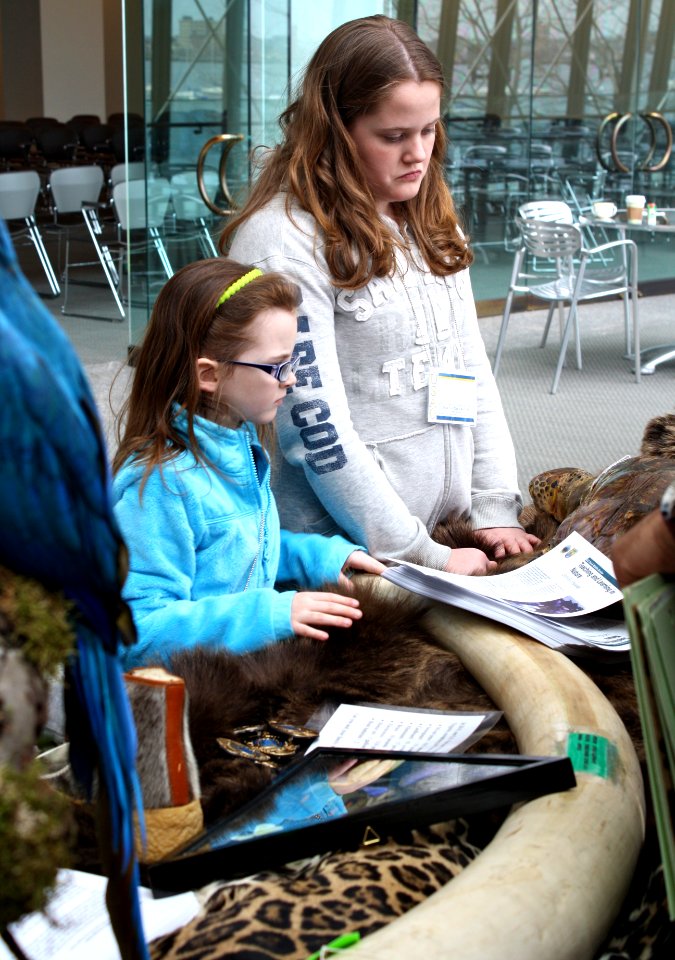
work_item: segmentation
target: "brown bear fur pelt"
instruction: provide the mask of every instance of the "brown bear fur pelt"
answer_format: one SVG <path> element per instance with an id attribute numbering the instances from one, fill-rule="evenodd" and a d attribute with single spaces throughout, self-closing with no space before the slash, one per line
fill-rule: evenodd
<path id="1" fill-rule="evenodd" d="M 204 813 L 207 823 L 237 807 L 267 784 L 274 774 L 268 768 L 224 754 L 216 738 L 235 738 L 235 728 L 276 719 L 305 726 L 313 712 L 325 702 L 367 702 L 448 710 L 494 710 L 494 704 L 463 667 L 456 655 L 439 648 L 424 628 L 421 618 L 423 606 L 417 597 L 385 598 L 368 578 L 361 578 L 353 585 L 364 615 L 349 629 L 333 629 L 327 642 L 295 638 L 250 654 L 236 655 L 226 651 L 194 650 L 174 655 L 167 668 L 184 679 L 189 699 L 189 730 L 200 772 Z M 516 748 L 507 726 L 502 722 L 477 745 L 480 750 L 511 752 Z"/>

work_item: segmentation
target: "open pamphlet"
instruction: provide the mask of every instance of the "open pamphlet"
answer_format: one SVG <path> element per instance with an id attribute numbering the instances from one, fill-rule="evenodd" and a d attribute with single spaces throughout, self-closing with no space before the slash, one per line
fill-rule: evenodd
<path id="1" fill-rule="evenodd" d="M 444 572 L 407 562 L 398 562 L 384 571 L 382 576 L 404 589 L 484 616 L 511 627 L 551 647 L 572 655 L 630 651 L 630 639 L 624 620 L 598 614 L 623 599 L 615 577 L 611 560 L 579 534 L 574 532 L 553 549 L 516 570 L 488 576 L 471 576 Z"/>
<path id="2" fill-rule="evenodd" d="M 308 722 L 320 730 L 318 737 L 305 752 L 309 753 L 316 749 L 355 749 L 362 750 L 437 753 L 441 754 L 465 750 L 494 726 L 501 715 L 501 711 L 490 711 L 486 713 L 468 712 L 444 712 L 430 709 L 397 707 L 385 705 L 357 704 L 341 703 L 334 710 L 328 705 L 318 711 Z"/>
<path id="3" fill-rule="evenodd" d="M 628 586 L 625 591 L 624 602 L 631 639 L 631 662 L 639 706 L 652 799 L 662 860 L 670 920 L 675 920 L 675 600 L 675 581 L 655 574 Z"/>

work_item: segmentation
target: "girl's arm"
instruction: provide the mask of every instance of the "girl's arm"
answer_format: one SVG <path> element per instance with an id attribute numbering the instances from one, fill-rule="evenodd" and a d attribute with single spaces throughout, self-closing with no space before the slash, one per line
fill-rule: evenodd
<path id="1" fill-rule="evenodd" d="M 530 550 L 534 539 L 524 533 L 518 522 L 518 516 L 522 507 L 522 500 L 518 486 L 516 457 L 501 399 L 479 329 L 468 272 L 465 279 L 468 287 L 467 308 L 459 326 L 463 356 L 468 372 L 477 377 L 477 420 L 474 430 L 474 459 L 472 477 L 471 525 L 476 529 L 485 530 L 485 547 L 496 556 L 503 556 L 502 545 L 507 553 Z"/>
<path id="2" fill-rule="evenodd" d="M 357 546 L 340 536 L 329 537 L 291 532 L 281 529 L 281 547 L 278 578 L 278 582 L 293 582 L 304 588 L 316 589 L 326 585 L 342 582 L 344 573 L 347 568 L 378 574 L 382 572 L 384 566 Z"/>
<path id="3" fill-rule="evenodd" d="M 138 642 L 124 654 L 125 667 L 162 663 L 177 650 L 202 645 L 220 647 L 239 653 L 260 648 L 292 634 L 291 613 L 294 592 L 279 593 L 271 587 L 244 590 L 248 569 L 242 569 L 242 545 L 233 526 L 232 539 L 225 536 L 231 526 L 223 526 L 224 536 L 212 538 L 213 522 L 208 523 L 198 498 L 169 489 L 170 479 L 157 473 L 150 475 L 141 504 L 137 485 L 122 472 L 115 480 L 115 514 L 129 551 L 130 569 L 122 592 L 131 608 L 138 634 Z M 202 557 L 199 575 L 197 561 L 198 550 Z"/>

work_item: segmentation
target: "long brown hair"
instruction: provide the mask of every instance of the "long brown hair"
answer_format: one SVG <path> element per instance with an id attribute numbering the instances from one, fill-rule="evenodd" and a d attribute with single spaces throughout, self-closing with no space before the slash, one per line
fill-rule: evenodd
<path id="1" fill-rule="evenodd" d="M 194 434 L 194 415 L 206 412 L 197 372 L 197 360 L 201 357 L 222 361 L 237 359 L 252 340 L 251 325 L 260 312 L 273 307 L 294 311 L 299 302 L 299 287 L 278 273 L 266 273 L 249 282 L 218 307 L 218 300 L 228 287 L 254 268 L 226 258 L 210 258 L 191 263 L 179 270 L 162 288 L 153 307 L 143 340 L 131 359 L 135 369 L 130 393 L 117 416 L 116 426 L 119 445 L 113 460 L 113 471 L 117 471 L 129 457 L 146 465 L 144 478 L 155 467 L 189 449 L 198 462 L 206 462 Z M 175 420 L 179 411 L 186 411 L 188 427 L 187 440 L 176 430 Z"/>
<path id="2" fill-rule="evenodd" d="M 226 225 L 219 242 L 224 251 L 237 227 L 281 191 L 285 191 L 288 216 L 294 203 L 311 214 L 324 235 L 326 259 L 334 281 L 345 289 L 358 289 L 375 277 L 389 276 L 394 270 L 396 240 L 376 213 L 373 196 L 362 175 L 358 155 L 348 127 L 358 117 L 375 110 L 397 84 L 407 80 L 436 82 L 442 90 L 444 81 L 439 61 L 408 24 L 378 14 L 345 23 L 326 37 L 310 60 L 297 97 L 279 117 L 284 141 L 266 153 L 262 169 L 241 212 Z M 447 142 L 442 121 L 438 121 L 430 164 L 416 197 L 396 206 L 413 233 L 430 271 L 443 277 L 471 264 L 473 256 L 458 227 L 457 215 L 443 174 Z"/>

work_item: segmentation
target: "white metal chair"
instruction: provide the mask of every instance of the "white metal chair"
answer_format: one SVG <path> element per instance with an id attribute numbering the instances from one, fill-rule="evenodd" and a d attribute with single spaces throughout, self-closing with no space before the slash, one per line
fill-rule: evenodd
<path id="1" fill-rule="evenodd" d="M 23 221 L 23 226 L 15 230 L 11 230 L 11 223 L 8 224 L 14 245 L 23 240 L 33 244 L 47 279 L 52 295 L 57 297 L 60 293 L 60 287 L 34 216 L 35 207 L 41 186 L 39 174 L 35 171 L 0 172 L 0 217 L 7 221 Z"/>
<path id="2" fill-rule="evenodd" d="M 196 239 L 204 257 L 218 257 L 218 253 L 209 225 L 213 218 L 199 191 L 196 170 L 175 173 L 171 178 L 172 202 L 176 226 L 183 239 Z M 210 198 L 214 200 L 220 187 L 219 173 L 214 170 L 203 170 L 204 184 Z"/>
<path id="3" fill-rule="evenodd" d="M 95 202 L 83 204 L 82 214 L 89 236 L 99 260 L 90 263 L 67 264 L 64 276 L 64 313 L 68 312 L 69 270 L 74 267 L 91 266 L 97 264 L 102 268 L 121 320 L 125 317 L 124 300 L 129 298 L 129 293 L 123 291 L 124 264 L 134 258 L 143 256 L 143 266 L 136 272 L 144 277 L 149 277 L 146 260 L 149 243 L 155 250 L 162 266 L 161 277 L 168 278 L 174 274 L 161 234 L 171 194 L 168 180 L 159 178 L 146 182 L 142 179 L 121 179 L 112 189 L 112 207 L 116 220 L 115 224 L 103 224 L 99 215 L 103 206 Z"/>
<path id="4" fill-rule="evenodd" d="M 522 204 L 518 209 L 518 215 L 521 219 L 560 222 L 569 224 L 574 222 L 573 212 L 568 204 L 561 200 L 541 199 L 532 201 Z"/>
<path id="5" fill-rule="evenodd" d="M 103 170 L 97 165 L 81 165 L 81 166 L 63 167 L 53 170 L 50 175 L 48 185 L 53 222 L 48 229 L 50 233 L 56 233 L 58 237 L 58 262 L 60 271 L 67 271 L 70 264 L 70 241 L 86 239 L 82 212 L 84 204 L 98 203 L 104 183 Z M 62 238 L 65 238 L 65 259 L 61 254 Z"/>
<path id="6" fill-rule="evenodd" d="M 142 161 L 135 161 L 127 163 L 122 162 L 116 164 L 111 168 L 109 177 L 111 190 L 119 183 L 125 180 L 136 180 L 145 178 L 145 163 Z"/>
<path id="7" fill-rule="evenodd" d="M 49 190 L 52 200 L 52 209 L 54 217 L 54 222 L 58 224 L 67 214 L 77 214 L 76 222 L 81 223 L 81 211 L 84 203 L 98 203 L 103 186 L 104 180 L 103 172 L 100 166 L 94 165 L 82 165 L 62 168 L 52 171 L 49 180 Z"/>
<path id="8" fill-rule="evenodd" d="M 167 178 L 156 178 L 149 180 L 123 180 L 113 187 L 113 205 L 119 224 L 120 238 L 125 240 L 129 254 L 134 240 L 140 241 L 141 246 L 146 246 L 146 238 L 150 240 L 158 256 L 166 278 L 170 278 L 174 273 L 162 237 L 162 230 L 171 197 L 171 187 Z M 141 233 L 140 237 L 132 236 Z"/>
<path id="9" fill-rule="evenodd" d="M 576 330 L 576 359 L 578 369 L 582 367 L 580 340 L 578 326 L 578 306 L 580 302 L 620 294 L 624 302 L 624 321 L 627 356 L 639 357 L 639 330 L 637 276 L 637 248 L 633 240 L 622 239 L 591 248 L 585 247 L 581 230 L 577 224 L 517 216 L 516 221 L 523 243 L 516 252 L 499 335 L 493 370 L 494 374 L 498 374 L 514 297 L 517 293 L 528 294 L 550 304 L 541 344 L 545 346 L 555 306 L 570 305 L 561 332 L 561 343 L 550 392 L 556 393 L 572 330 Z M 620 254 L 622 265 L 607 271 L 604 276 L 588 266 L 600 257 L 610 251 Z M 554 269 L 550 278 L 534 276 L 525 269 L 526 257 L 548 260 Z M 636 381 L 640 382 L 640 364 L 635 364 Z"/>

